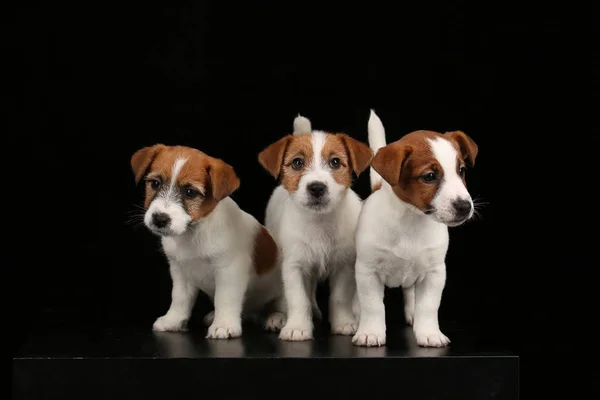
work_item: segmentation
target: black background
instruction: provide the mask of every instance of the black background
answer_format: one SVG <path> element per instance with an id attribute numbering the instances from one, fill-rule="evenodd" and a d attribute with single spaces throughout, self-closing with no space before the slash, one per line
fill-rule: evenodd
<path id="1" fill-rule="evenodd" d="M 276 182 L 257 163 L 257 152 L 292 130 L 292 120 L 299 112 L 311 119 L 314 128 L 347 133 L 365 142 L 369 108 L 374 108 L 382 119 L 390 142 L 415 129 L 463 130 L 479 144 L 480 152 L 475 167 L 466 173 L 471 194 L 485 203 L 479 220 L 451 230 L 451 243 L 447 259 L 448 279 L 440 312 L 442 320 L 477 326 L 515 350 L 523 344 L 518 321 L 522 296 L 516 272 L 529 268 L 527 256 L 516 257 L 524 245 L 516 238 L 534 234 L 527 219 L 516 213 L 518 198 L 524 147 L 540 127 L 541 117 L 552 118 L 551 101 L 572 89 L 555 75 L 574 48 L 562 33 L 564 25 L 555 10 L 478 6 L 435 6 L 428 3 L 393 2 L 383 6 L 375 2 L 309 7 L 306 3 L 250 2 L 244 5 L 215 1 L 197 1 L 174 5 L 88 3 L 31 5 L 14 9 L 5 28 L 17 90 L 10 103 L 15 109 L 11 139 L 18 142 L 8 154 L 29 168 L 25 180 L 18 176 L 17 200 L 27 218 L 12 249 L 15 277 L 11 280 L 17 335 L 30 328 L 39 329 L 35 317 L 41 311 L 57 311 L 61 321 L 75 330 L 85 326 L 137 326 L 149 329 L 154 319 L 167 311 L 170 289 L 167 264 L 159 252 L 157 238 L 129 221 L 141 202 L 141 188 L 135 186 L 128 160 L 138 148 L 158 143 L 194 146 L 233 165 L 241 180 L 241 188 L 232 196 L 242 208 L 263 221 L 265 205 Z M 401 318 L 401 297 L 396 289 L 388 298 L 388 317 Z M 359 177 L 354 188 L 364 199 L 368 194 L 368 173 Z"/>

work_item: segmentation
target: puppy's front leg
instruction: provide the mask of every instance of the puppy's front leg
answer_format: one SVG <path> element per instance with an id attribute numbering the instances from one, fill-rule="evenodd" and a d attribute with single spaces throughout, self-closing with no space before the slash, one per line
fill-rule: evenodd
<path id="1" fill-rule="evenodd" d="M 413 327 L 416 339 L 418 345 L 426 347 L 444 347 L 451 341 L 439 330 L 438 312 L 441 301 L 442 293 L 445 285 L 446 275 L 445 264 L 432 271 L 428 272 L 423 280 L 415 284 L 415 309 Z"/>
<path id="2" fill-rule="evenodd" d="M 329 277 L 330 289 L 330 296 L 329 301 L 331 330 L 333 334 L 348 335 L 353 335 L 357 329 L 357 322 L 354 316 L 352 308 L 352 304 L 356 291 L 356 283 L 354 275 L 354 268 L 346 266 L 341 266 Z"/>
<path id="3" fill-rule="evenodd" d="M 249 280 L 251 260 L 246 258 L 241 258 L 228 265 L 217 269 L 215 278 L 214 319 L 207 332 L 206 338 L 219 339 L 235 338 L 241 336 L 242 332 L 242 313 L 244 300 Z"/>
<path id="4" fill-rule="evenodd" d="M 180 267 L 176 262 L 170 260 L 170 273 L 172 280 L 172 285 L 171 302 L 170 307 L 166 314 L 156 320 L 153 326 L 153 330 L 158 331 L 186 331 L 188 322 L 198 293 L 198 289 L 189 283 Z"/>
<path id="5" fill-rule="evenodd" d="M 376 273 L 374 268 L 366 263 L 357 261 L 355 274 L 357 289 L 357 295 L 360 306 L 360 319 L 358 329 L 352 340 L 354 344 L 362 346 L 383 346 L 386 342 L 386 328 L 385 317 L 384 294 L 385 285 Z"/>
<path id="6" fill-rule="evenodd" d="M 307 289 L 304 283 L 304 279 L 300 264 L 296 262 L 285 260 L 282 266 L 282 273 L 284 293 L 287 304 L 287 320 L 285 325 L 281 330 L 279 338 L 283 340 L 300 341 L 313 339 L 313 327 L 311 307 L 311 303 Z"/>

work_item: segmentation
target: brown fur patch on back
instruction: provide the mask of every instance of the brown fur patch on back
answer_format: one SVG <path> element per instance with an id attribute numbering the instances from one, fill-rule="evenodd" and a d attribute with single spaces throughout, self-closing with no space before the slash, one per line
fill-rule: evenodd
<path id="1" fill-rule="evenodd" d="M 381 189 L 382 185 L 382 184 L 383 183 L 379 182 L 375 184 L 372 189 L 372 192 L 374 192 L 380 189 Z"/>
<path id="2" fill-rule="evenodd" d="M 260 275 L 264 274 L 272 270 L 276 265 L 278 254 L 278 247 L 267 229 L 262 225 L 256 234 L 254 245 L 254 267 L 257 274 Z"/>

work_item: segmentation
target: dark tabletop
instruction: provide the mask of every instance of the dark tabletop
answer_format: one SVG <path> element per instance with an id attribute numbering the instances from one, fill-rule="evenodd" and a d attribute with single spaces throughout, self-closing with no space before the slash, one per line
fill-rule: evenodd
<path id="1" fill-rule="evenodd" d="M 66 327 L 32 330 L 17 353 L 16 358 L 94 358 L 115 357 L 138 358 L 191 358 L 224 357 L 232 358 L 245 357 L 271 358 L 286 357 L 334 357 L 338 358 L 359 357 L 418 357 L 511 356 L 510 352 L 489 343 L 484 332 L 477 332 L 455 328 L 444 330 L 453 342 L 446 348 L 424 348 L 417 346 L 411 326 L 388 326 L 387 345 L 379 348 L 366 348 L 353 345 L 349 336 L 330 335 L 323 329 L 316 328 L 314 340 L 303 342 L 286 342 L 278 339 L 277 334 L 265 332 L 255 325 L 245 324 L 243 337 L 225 340 L 205 339 L 205 329 L 195 327 L 184 333 L 166 332 L 154 332 L 148 327 L 120 327 L 88 328 Z"/>

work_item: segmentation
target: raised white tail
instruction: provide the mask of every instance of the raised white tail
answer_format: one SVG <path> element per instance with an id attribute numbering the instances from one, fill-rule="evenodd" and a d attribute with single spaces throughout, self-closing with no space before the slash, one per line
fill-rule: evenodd
<path id="1" fill-rule="evenodd" d="M 386 139 L 384 126 L 379 118 L 373 109 L 371 109 L 370 116 L 368 122 L 368 139 L 369 145 L 374 154 L 382 147 L 386 146 Z M 381 176 L 370 166 L 370 174 L 371 190 L 374 191 L 382 186 L 383 180 Z"/>
<path id="2" fill-rule="evenodd" d="M 310 133 L 312 132 L 312 128 L 311 123 L 309 119 L 299 114 L 298 115 L 294 120 L 293 125 L 293 134 Z"/>

